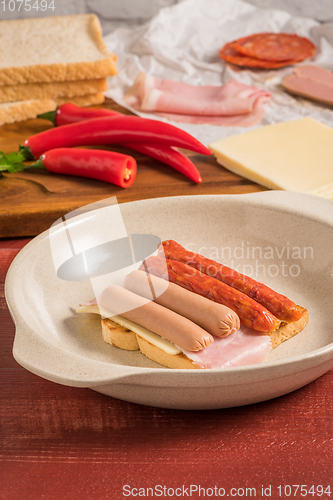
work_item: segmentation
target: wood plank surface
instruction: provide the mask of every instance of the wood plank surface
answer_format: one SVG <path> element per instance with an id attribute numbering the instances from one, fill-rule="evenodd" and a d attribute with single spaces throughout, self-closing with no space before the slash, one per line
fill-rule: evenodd
<path id="1" fill-rule="evenodd" d="M 166 410 L 132 404 L 106 397 L 89 390 L 58 386 L 21 370 L 3 370 L 1 382 L 4 406 L 1 415 L 4 436 L 1 455 L 2 486 L 7 499 L 89 499 L 122 499 L 124 484 L 136 489 L 164 485 L 174 489 L 182 486 L 199 485 L 203 488 L 223 488 L 228 492 L 233 488 L 256 488 L 256 498 L 263 498 L 261 488 L 271 485 L 274 493 L 271 498 L 279 499 L 277 487 L 281 485 L 329 485 L 332 480 L 332 457 L 331 424 L 326 418 L 333 410 L 332 401 L 325 396 L 333 390 L 333 371 L 307 387 L 281 398 L 247 407 L 202 412 Z M 303 498 L 298 494 L 291 498 Z M 28 389 L 29 399 L 25 396 Z"/>
<path id="2" fill-rule="evenodd" d="M 65 214 L 81 206 L 116 195 L 119 203 L 136 200 L 166 196 L 201 194 L 215 194 L 224 193 L 229 194 L 255 192 L 266 189 L 226 170 L 217 163 L 214 158 L 187 152 L 199 170 L 204 181 L 197 185 L 170 167 L 150 158 L 125 148 L 114 146 L 112 150 L 133 155 L 138 164 L 138 172 L 136 180 L 130 188 L 124 189 L 97 180 L 53 174 L 39 169 L 12 174 L 4 174 L 0 181 L 0 237 L 34 236 L 49 228 L 54 221 Z M 19 144 L 23 144 L 26 138 L 53 126 L 45 120 L 36 119 L 0 127 L 0 151 L 7 153 L 18 150 Z M 129 112 L 107 99 L 104 107 L 128 113 Z"/>

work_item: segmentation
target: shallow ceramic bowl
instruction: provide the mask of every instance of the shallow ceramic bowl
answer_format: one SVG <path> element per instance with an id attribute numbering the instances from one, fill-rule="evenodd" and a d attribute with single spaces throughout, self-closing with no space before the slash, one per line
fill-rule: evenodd
<path id="1" fill-rule="evenodd" d="M 56 276 L 52 263 L 48 231 L 43 233 L 28 244 L 13 261 L 7 276 L 5 288 L 7 301 L 16 326 L 16 333 L 13 351 L 15 359 L 25 368 L 42 377 L 65 385 L 90 388 L 110 396 L 132 402 L 161 407 L 183 409 L 210 409 L 237 406 L 263 401 L 286 394 L 311 382 L 333 367 L 332 297 L 333 293 L 333 231 L 332 202 L 318 197 L 279 191 L 270 191 L 256 194 L 227 196 L 221 195 L 161 198 L 122 204 L 120 208 L 128 233 L 146 233 L 158 235 L 162 239 L 174 239 L 188 248 L 225 263 L 260 280 L 309 310 L 309 325 L 299 334 L 272 351 L 265 363 L 255 365 L 223 369 L 201 370 L 173 370 L 164 368 L 137 352 L 124 351 L 105 343 L 102 339 L 99 316 L 93 315 L 76 315 L 75 311 L 80 299 L 91 299 L 93 294 L 90 282 L 65 282 Z"/>

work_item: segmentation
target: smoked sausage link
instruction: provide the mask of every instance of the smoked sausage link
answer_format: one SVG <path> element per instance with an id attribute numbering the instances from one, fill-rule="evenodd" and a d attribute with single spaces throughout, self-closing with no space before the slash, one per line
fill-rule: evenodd
<path id="1" fill-rule="evenodd" d="M 214 278 L 207 275 L 184 263 L 173 260 L 152 256 L 145 260 L 140 267 L 141 270 L 145 270 L 154 275 L 179 285 L 188 290 L 228 307 L 238 314 L 241 323 L 258 331 L 265 332 L 270 332 L 275 330 L 279 327 L 281 322 L 273 314 L 260 304 L 251 298 L 234 288 Z"/>
<path id="2" fill-rule="evenodd" d="M 302 309 L 289 299 L 273 290 L 267 286 L 224 265 L 216 262 L 196 253 L 189 251 L 173 240 L 165 240 L 160 247 L 160 251 L 168 259 L 175 260 L 186 264 L 234 288 L 250 297 L 270 311 L 275 317 L 285 322 L 291 322 L 299 320 L 302 315 Z"/>

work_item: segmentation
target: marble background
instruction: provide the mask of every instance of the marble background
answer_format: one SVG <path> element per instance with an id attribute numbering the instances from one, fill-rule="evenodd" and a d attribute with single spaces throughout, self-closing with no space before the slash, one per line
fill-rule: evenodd
<path id="1" fill-rule="evenodd" d="M 183 0 L 53 0 L 55 9 L 53 11 L 48 9 L 44 12 L 33 9 L 29 12 L 24 10 L 25 2 L 30 2 L 31 6 L 35 5 L 36 0 L 23 0 L 22 5 L 20 0 L 2 0 L 0 3 L 0 20 L 11 19 L 17 19 L 27 17 L 42 17 L 52 15 L 59 15 L 83 13 L 91 12 L 97 14 L 100 19 L 103 29 L 105 35 L 117 28 L 125 26 L 128 27 L 136 26 L 147 21 L 157 13 L 160 8 L 170 6 Z M 245 0 L 250 3 L 262 8 L 269 8 L 285 10 L 294 15 L 310 17 L 323 22 L 333 21 L 333 0 Z M 43 0 L 38 0 L 39 8 L 44 1 L 43 6 L 49 6 L 52 0 Z"/>

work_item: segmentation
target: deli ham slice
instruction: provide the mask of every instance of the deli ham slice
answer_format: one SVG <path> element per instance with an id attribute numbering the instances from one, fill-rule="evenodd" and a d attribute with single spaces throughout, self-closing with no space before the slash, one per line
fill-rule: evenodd
<path id="1" fill-rule="evenodd" d="M 196 124 L 208 124 L 218 126 L 241 127 L 249 127 L 255 125 L 261 120 L 265 113 L 264 104 L 271 98 L 264 96 L 258 98 L 254 104 L 252 111 L 249 113 L 241 115 L 217 116 L 209 116 L 211 117 L 196 115 L 184 115 L 173 113 L 155 113 L 158 115 L 169 119 L 176 122 Z"/>
<path id="2" fill-rule="evenodd" d="M 250 113 L 258 97 L 266 93 L 254 87 L 250 87 L 231 79 L 229 82 L 220 87 L 205 86 L 199 87 L 193 87 L 181 82 L 174 82 L 173 86 L 169 84 L 164 89 L 163 81 L 159 88 L 153 88 L 145 96 L 141 104 L 141 110 L 176 113 L 188 115 L 221 116 L 240 115 Z"/>
<path id="3" fill-rule="evenodd" d="M 269 335 L 261 334 L 250 328 L 241 325 L 240 329 L 231 335 L 223 338 L 213 337 L 214 341 L 206 348 L 196 352 L 193 352 L 182 349 L 185 355 L 198 365 L 205 368 L 220 368 L 242 366 L 260 363 L 265 360 L 272 349 L 271 339 Z"/>
<path id="4" fill-rule="evenodd" d="M 144 73 L 140 73 L 131 87 L 124 97 L 125 102 L 140 111 L 153 112 L 159 115 L 178 122 L 232 126 L 251 126 L 259 122 L 264 113 L 264 105 L 271 97 L 269 93 L 254 86 L 247 86 L 233 79 L 221 86 L 195 86 L 170 80 L 163 80 Z"/>

